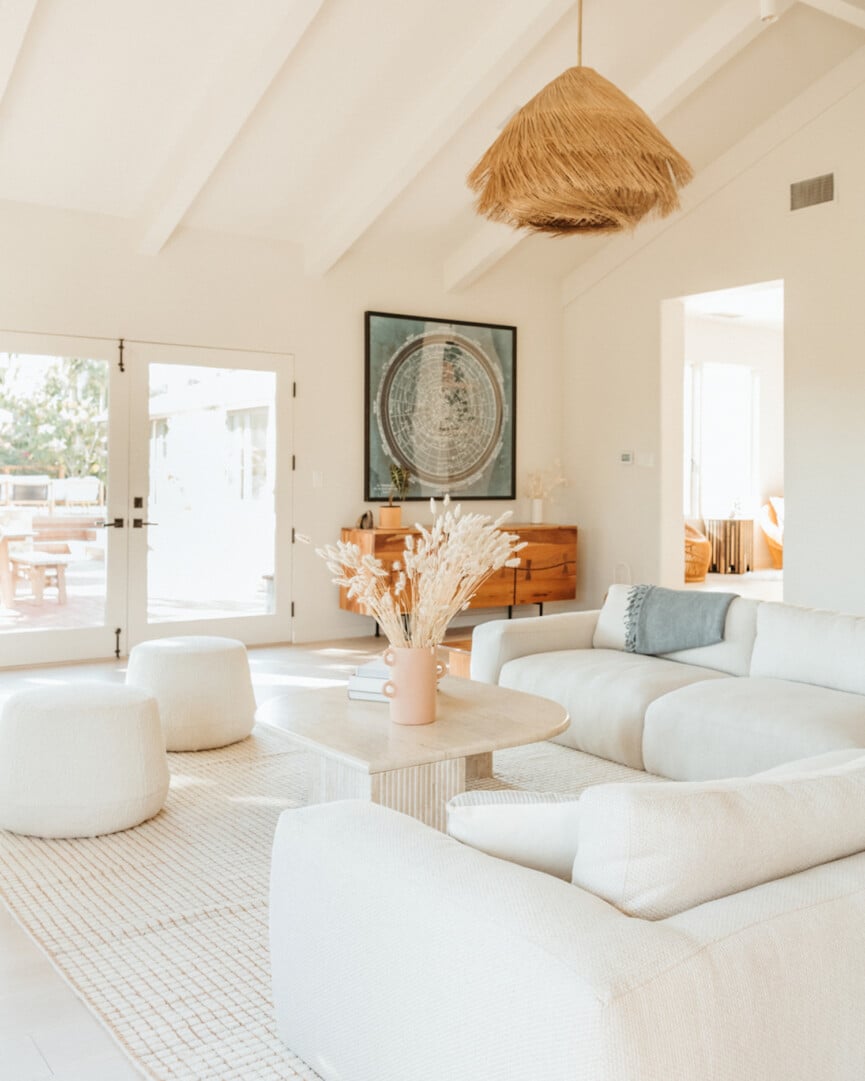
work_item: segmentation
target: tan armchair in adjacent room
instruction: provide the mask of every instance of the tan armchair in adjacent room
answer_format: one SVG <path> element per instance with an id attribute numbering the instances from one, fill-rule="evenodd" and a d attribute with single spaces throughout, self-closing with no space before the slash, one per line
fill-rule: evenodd
<path id="1" fill-rule="evenodd" d="M 783 565 L 784 509 L 784 497 L 771 497 L 768 503 L 761 508 L 758 521 L 766 539 L 773 567 L 780 569 Z"/>
<path id="2" fill-rule="evenodd" d="M 701 582 L 705 580 L 711 557 L 711 541 L 692 524 L 685 522 L 685 582 Z"/>

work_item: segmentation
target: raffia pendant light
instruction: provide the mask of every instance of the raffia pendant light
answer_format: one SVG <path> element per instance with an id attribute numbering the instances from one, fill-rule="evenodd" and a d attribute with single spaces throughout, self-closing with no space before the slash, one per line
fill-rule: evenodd
<path id="1" fill-rule="evenodd" d="M 677 189 L 693 179 L 692 169 L 641 109 L 619 89 L 592 69 L 582 66 L 582 3 L 579 4 L 579 66 L 570 68 L 545 87 L 510 119 L 497 139 L 468 176 L 468 185 L 477 195 L 477 212 L 491 219 L 536 232 L 558 235 L 613 232 L 632 228 L 649 212 L 664 217 L 679 207 Z"/>

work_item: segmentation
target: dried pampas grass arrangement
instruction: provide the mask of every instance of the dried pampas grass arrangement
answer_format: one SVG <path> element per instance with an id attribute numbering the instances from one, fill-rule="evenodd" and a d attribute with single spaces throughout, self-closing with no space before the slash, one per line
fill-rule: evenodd
<path id="1" fill-rule="evenodd" d="M 677 188 L 692 180 L 693 170 L 639 107 L 599 73 L 582 65 L 565 70 L 513 116 L 467 178 L 469 186 L 477 195 L 477 211 L 490 219 L 537 232 L 558 235 L 612 232 L 632 228 L 648 213 L 666 216 L 679 206 Z"/>

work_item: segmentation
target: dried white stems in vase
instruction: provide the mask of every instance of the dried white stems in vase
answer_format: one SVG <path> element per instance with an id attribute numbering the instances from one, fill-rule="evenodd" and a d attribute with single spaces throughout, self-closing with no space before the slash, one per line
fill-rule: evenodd
<path id="1" fill-rule="evenodd" d="M 551 469 L 529 473 L 526 492 L 526 496 L 531 499 L 539 499 L 543 500 L 549 498 L 556 489 L 567 485 L 568 481 L 563 474 L 560 461 L 556 460 Z"/>
<path id="2" fill-rule="evenodd" d="M 462 515 L 460 505 L 451 510 L 447 496 L 439 512 L 433 499 L 430 504 L 434 519 L 430 529 L 417 525 L 421 537 L 406 536 L 403 562 L 393 564 L 397 575 L 392 587 L 389 573 L 380 560 L 370 555 L 362 555 L 357 545 L 343 542 L 317 549 L 317 554 L 324 558 L 336 584 L 347 589 L 349 597 L 360 600 L 382 629 L 391 645 L 406 648 L 435 646 L 440 645 L 451 619 L 465 608 L 482 583 L 502 567 L 515 567 L 521 562 L 517 553 L 526 545 L 515 535 L 500 529 L 512 512 L 506 512 L 494 521 L 489 516 L 476 514 Z"/>

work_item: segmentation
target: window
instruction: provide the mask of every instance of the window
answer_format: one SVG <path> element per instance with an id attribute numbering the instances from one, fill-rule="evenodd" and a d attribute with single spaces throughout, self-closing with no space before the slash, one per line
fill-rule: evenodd
<path id="1" fill-rule="evenodd" d="M 229 469 L 229 482 L 233 496 L 241 500 L 256 500 L 266 493 L 268 466 L 267 444 L 268 432 L 268 406 L 227 412 L 226 423 L 230 436 L 232 448 Z"/>
<path id="2" fill-rule="evenodd" d="M 749 366 L 731 363 L 686 364 L 685 373 L 685 463 L 684 512 L 686 517 L 708 518 L 753 517 L 757 508 L 758 442 L 756 429 L 759 413 L 759 375 Z"/>

